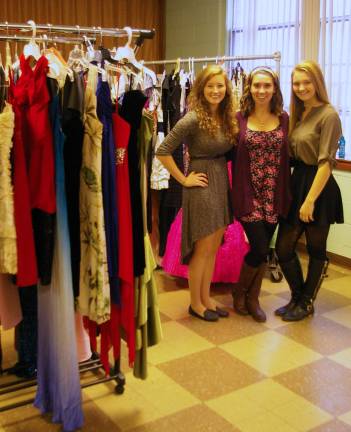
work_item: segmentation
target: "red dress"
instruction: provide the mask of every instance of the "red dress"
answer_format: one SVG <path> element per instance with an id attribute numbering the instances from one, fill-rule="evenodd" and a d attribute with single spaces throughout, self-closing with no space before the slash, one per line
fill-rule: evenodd
<path id="1" fill-rule="evenodd" d="M 129 180 L 128 157 L 128 145 L 131 127 L 128 122 L 118 115 L 117 113 L 112 114 L 115 143 L 116 171 L 116 184 L 118 219 L 119 263 L 119 273 L 121 293 L 121 324 L 126 334 L 126 338 L 129 350 L 129 361 L 131 365 L 134 362 L 135 356 L 135 333 L 134 310 L 134 287 L 133 254 L 132 219 Z"/>
<path id="2" fill-rule="evenodd" d="M 10 90 L 10 101 L 14 108 L 15 114 L 14 157 L 14 194 L 15 220 L 17 235 L 18 265 L 17 284 L 21 286 L 37 284 L 37 268 L 31 214 L 31 210 L 35 208 L 51 214 L 56 212 L 55 180 L 54 175 L 54 155 L 52 131 L 49 118 L 48 105 L 50 99 L 46 81 L 46 77 L 48 66 L 48 60 L 44 57 L 40 57 L 33 71 L 30 66 L 30 58 L 26 59 L 21 54 L 20 61 L 21 75 L 16 84 L 11 81 Z"/>

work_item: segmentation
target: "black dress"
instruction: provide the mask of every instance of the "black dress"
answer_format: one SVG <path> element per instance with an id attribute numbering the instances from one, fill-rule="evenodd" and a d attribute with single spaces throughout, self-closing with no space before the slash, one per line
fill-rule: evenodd
<path id="1" fill-rule="evenodd" d="M 129 167 L 129 175 L 132 213 L 133 245 L 134 276 L 139 276 L 143 275 L 145 267 L 144 236 L 143 227 L 142 201 L 141 197 L 140 180 L 139 155 L 137 144 L 138 131 L 140 127 L 142 115 L 142 111 L 147 99 L 147 98 L 140 90 L 132 90 L 124 94 L 120 114 L 131 126 L 130 136 L 128 145 Z"/>

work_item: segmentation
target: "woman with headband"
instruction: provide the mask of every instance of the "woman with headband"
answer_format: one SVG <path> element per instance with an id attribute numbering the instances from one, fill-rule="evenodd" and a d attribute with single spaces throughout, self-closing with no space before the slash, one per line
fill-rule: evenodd
<path id="1" fill-rule="evenodd" d="M 280 217 L 287 215 L 290 203 L 289 184 L 290 176 L 288 146 L 288 115 L 283 110 L 283 100 L 277 75 L 269 67 L 258 67 L 251 71 L 248 77 L 244 92 L 240 102 L 240 111 L 237 115 L 239 126 L 239 138 L 233 154 L 233 186 L 232 193 L 234 214 L 241 223 L 243 227 L 250 244 L 250 250 L 245 257 L 242 267 L 239 280 L 233 291 L 234 309 L 240 315 L 250 315 L 258 322 L 266 322 L 266 315 L 259 305 L 259 297 L 271 240 Z"/>

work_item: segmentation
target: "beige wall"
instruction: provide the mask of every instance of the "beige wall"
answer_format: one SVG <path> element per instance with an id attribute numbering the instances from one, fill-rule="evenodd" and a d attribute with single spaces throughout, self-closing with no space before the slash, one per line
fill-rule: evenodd
<path id="1" fill-rule="evenodd" d="M 226 0 L 166 0 L 166 59 L 182 58 L 191 56 L 198 57 L 224 55 L 226 42 L 226 30 L 225 26 L 226 18 Z"/>
<path id="2" fill-rule="evenodd" d="M 351 259 L 351 194 L 350 190 L 351 180 L 351 172 L 334 170 L 334 175 L 341 190 L 344 208 L 344 224 L 340 225 L 333 225 L 331 228 L 330 234 L 328 238 L 328 243 L 327 247 L 328 251 L 332 252 Z"/>

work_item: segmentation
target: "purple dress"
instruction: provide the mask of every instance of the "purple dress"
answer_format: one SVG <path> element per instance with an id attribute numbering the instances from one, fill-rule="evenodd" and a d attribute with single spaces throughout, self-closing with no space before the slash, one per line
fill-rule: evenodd
<path id="1" fill-rule="evenodd" d="M 118 243 L 117 218 L 116 185 L 115 145 L 112 124 L 112 115 L 113 111 L 109 86 L 107 82 L 102 81 L 100 76 L 98 83 L 96 92 L 97 100 L 97 116 L 103 125 L 102 148 L 102 186 L 103 198 L 104 216 L 106 239 L 109 278 L 112 302 L 119 305 L 120 303 L 120 294 L 118 274 Z"/>

